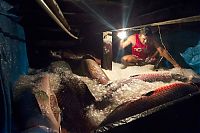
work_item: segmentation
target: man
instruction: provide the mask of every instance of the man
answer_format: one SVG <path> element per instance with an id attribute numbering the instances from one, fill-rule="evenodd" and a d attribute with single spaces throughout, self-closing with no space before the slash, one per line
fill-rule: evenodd
<path id="1" fill-rule="evenodd" d="M 178 63 L 174 60 L 167 50 L 159 43 L 156 40 L 152 33 L 151 29 L 149 27 L 146 27 L 142 28 L 139 34 L 134 34 L 128 37 L 126 41 L 122 40 L 120 42 L 120 47 L 121 49 L 126 47 L 131 44 L 132 46 L 132 54 L 130 55 L 126 55 L 122 57 L 121 61 L 124 66 L 121 68 L 126 68 L 127 66 L 136 65 L 143 65 L 149 63 L 154 63 L 155 61 L 155 56 L 158 52 L 160 55 L 160 56 L 164 57 L 175 67 L 180 67 Z M 154 48 L 156 51 L 156 52 L 153 50 Z M 155 52 L 154 54 L 152 53 Z"/>

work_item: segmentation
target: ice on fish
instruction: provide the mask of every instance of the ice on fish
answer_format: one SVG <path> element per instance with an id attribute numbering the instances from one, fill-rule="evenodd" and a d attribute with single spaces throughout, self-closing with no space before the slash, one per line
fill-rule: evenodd
<path id="1" fill-rule="evenodd" d="M 111 96 L 111 104 L 110 104 L 106 107 L 102 109 L 96 109 L 95 105 L 91 105 L 86 108 L 87 111 L 86 114 L 90 119 L 92 121 L 98 125 L 118 106 L 125 102 L 129 101 L 133 101 L 139 99 L 142 95 L 154 90 L 159 87 L 161 87 L 172 83 L 179 82 L 181 81 L 171 80 L 173 81 L 169 82 L 165 83 L 160 81 L 151 83 L 136 79 L 129 83 L 121 86 L 115 91 L 109 91 L 109 87 L 105 85 L 100 85 L 95 82 L 85 78 L 84 80 L 93 94 L 97 101 L 99 101 L 103 100 L 105 95 L 109 92 Z M 172 74 L 179 74 L 188 78 L 189 79 L 191 79 L 195 77 L 196 81 L 199 81 L 200 77 L 194 72 L 190 69 L 178 69 L 176 68 L 167 70 L 161 69 L 159 69 L 156 71 L 153 70 L 153 65 L 137 66 L 132 66 L 128 67 L 125 69 L 120 69 L 121 64 L 115 63 L 113 61 L 112 66 L 113 64 L 113 69 L 112 71 L 108 70 L 103 70 L 107 75 L 111 81 L 110 86 L 111 88 L 112 84 L 114 87 L 116 82 L 120 80 L 129 78 L 131 76 L 140 74 L 155 73 L 164 73 L 168 72 Z"/>

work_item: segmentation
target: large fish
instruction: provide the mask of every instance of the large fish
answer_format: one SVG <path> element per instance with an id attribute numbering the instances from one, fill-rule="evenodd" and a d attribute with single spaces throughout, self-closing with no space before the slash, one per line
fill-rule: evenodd
<path id="1" fill-rule="evenodd" d="M 137 114 L 152 108 L 157 106 L 174 100 L 185 96 L 195 92 L 199 91 L 199 89 L 198 87 L 188 83 L 173 83 L 173 84 L 162 87 L 155 90 L 155 92 L 151 92 L 151 93 L 135 101 L 133 101 L 127 102 L 119 106 L 100 124 L 100 127 L 109 124 L 113 123 L 126 118 Z"/>
<path id="2" fill-rule="evenodd" d="M 177 74 L 172 74 L 168 72 L 165 72 L 161 73 L 156 73 L 142 74 L 131 76 L 127 79 L 123 79 L 118 81 L 113 82 L 115 83 L 110 83 L 105 86 L 108 88 L 108 92 L 105 96 L 106 99 L 109 99 L 111 97 L 112 93 L 116 91 L 118 89 L 126 84 L 129 84 L 135 80 L 141 80 L 147 82 L 155 82 L 159 81 L 166 82 L 171 82 L 173 80 L 184 81 L 184 82 L 188 81 L 187 77 Z"/>
<path id="3" fill-rule="evenodd" d="M 58 100 L 59 107 L 61 108 L 62 114 L 62 120 L 61 124 L 64 132 L 65 131 L 66 131 L 78 133 L 85 133 L 89 132 L 90 126 L 91 125 L 87 119 L 84 112 L 84 108 L 95 102 L 95 98 L 94 97 L 88 88 L 87 85 L 74 74 L 69 70 L 68 65 L 66 65 L 66 62 L 60 61 L 51 64 L 49 68 L 49 72 L 53 72 L 53 74 L 51 74 L 51 85 L 55 93 Z"/>
<path id="4" fill-rule="evenodd" d="M 79 133 L 88 133 L 90 128 L 92 125 L 87 119 L 85 115 L 84 108 L 89 105 L 95 102 L 95 99 L 88 89 L 86 84 L 77 78 L 72 76 L 68 77 L 66 77 L 62 79 L 62 82 L 59 88 L 56 89 L 58 90 L 54 90 L 56 94 L 58 101 L 60 109 L 61 107 L 62 113 L 62 127 L 66 129 L 67 131 Z"/>
<path id="5" fill-rule="evenodd" d="M 134 76 L 131 76 L 130 80 L 131 79 L 138 79 L 142 80 L 146 82 L 157 82 L 155 81 L 169 82 L 173 80 L 173 79 L 176 80 L 180 81 L 185 82 L 189 79 L 188 78 L 182 75 L 178 74 L 173 74 L 166 72 L 164 73 L 156 73 L 142 74 Z"/>
<path id="6" fill-rule="evenodd" d="M 14 91 L 14 113 L 17 119 L 17 123 L 19 124 L 20 123 L 19 127 L 21 131 L 27 129 L 25 130 L 28 130 L 23 132 L 28 132 L 34 127 L 39 129 L 42 128 L 49 129 L 55 132 L 55 133 L 59 133 L 60 127 L 60 119 L 61 121 L 60 114 L 60 109 L 58 106 L 57 100 L 54 93 L 51 89 L 49 85 L 49 75 L 47 74 L 40 74 L 42 75 L 26 76 L 21 77 Z"/>
<path id="7" fill-rule="evenodd" d="M 57 61 L 53 62 L 49 65 L 48 70 L 48 71 L 52 73 L 56 73 L 60 75 L 61 77 L 62 75 L 62 73 L 66 73 L 70 75 L 72 74 L 72 71 L 70 66 L 67 62 L 63 61 Z"/>
<path id="8" fill-rule="evenodd" d="M 69 50 L 64 50 L 66 51 L 51 51 L 50 54 L 51 55 L 53 59 L 60 60 L 70 60 L 79 61 L 83 59 L 89 58 L 94 60 L 98 65 L 101 65 L 101 60 L 94 56 L 89 54 L 86 54 L 80 51 L 76 53 L 73 53 L 73 52 Z"/>
<path id="9" fill-rule="evenodd" d="M 109 79 L 102 69 L 101 68 L 93 59 L 87 58 L 85 59 L 83 59 L 82 62 L 82 69 L 85 75 L 92 79 L 94 79 L 98 81 L 99 83 L 103 84 L 107 84 L 109 80 Z"/>
<path id="10" fill-rule="evenodd" d="M 130 79 L 137 79 L 142 80 L 146 82 L 157 82 L 155 81 L 169 82 L 173 79 L 171 74 L 166 72 L 167 73 L 157 73 L 143 74 L 132 76 L 131 75 Z"/>

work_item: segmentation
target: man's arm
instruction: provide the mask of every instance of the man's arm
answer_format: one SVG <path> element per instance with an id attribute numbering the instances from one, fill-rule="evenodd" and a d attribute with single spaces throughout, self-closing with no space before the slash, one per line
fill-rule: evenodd
<path id="1" fill-rule="evenodd" d="M 180 66 L 173 58 L 167 50 L 160 45 L 162 44 L 158 43 L 154 38 L 153 41 L 153 42 L 156 48 L 160 55 L 161 56 L 165 57 L 174 67 L 180 67 Z"/>
<path id="2" fill-rule="evenodd" d="M 121 40 L 120 43 L 120 48 L 125 48 L 126 47 L 132 43 L 134 46 L 135 42 L 135 35 L 132 35 L 128 37 L 127 40 L 123 41 L 125 40 Z"/>

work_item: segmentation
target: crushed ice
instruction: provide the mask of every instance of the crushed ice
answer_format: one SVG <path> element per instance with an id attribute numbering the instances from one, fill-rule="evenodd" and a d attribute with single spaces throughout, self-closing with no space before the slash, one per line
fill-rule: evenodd
<path id="1" fill-rule="evenodd" d="M 97 109 L 94 104 L 87 107 L 86 110 L 87 110 L 86 114 L 88 118 L 90 118 L 91 121 L 97 125 L 99 125 L 115 108 L 123 103 L 128 101 L 132 101 L 140 98 L 142 95 L 154 90 L 159 87 L 167 85 L 171 83 L 177 82 L 181 82 L 179 81 L 173 80 L 169 83 L 159 82 L 155 82 L 151 83 L 136 79 L 131 82 L 130 83 L 121 85 L 117 90 L 113 91 L 109 91 L 110 87 L 115 85 L 119 80 L 126 79 L 131 76 L 141 74 L 153 73 L 157 73 L 168 72 L 174 74 L 179 74 L 185 76 L 190 79 L 195 79 L 197 80 L 194 80 L 199 82 L 200 77 L 194 72 L 190 69 L 183 69 L 175 68 L 167 70 L 159 69 L 157 71 L 153 70 L 153 65 L 139 66 L 134 66 L 128 67 L 125 69 L 120 69 L 121 64 L 115 63 L 113 63 L 113 69 L 112 71 L 108 70 L 103 70 L 107 75 L 111 81 L 110 80 L 111 85 L 111 86 L 104 85 L 99 84 L 96 82 L 91 80 L 86 77 L 78 77 L 80 78 L 87 84 L 89 89 L 96 99 L 98 101 L 102 101 L 105 96 L 105 95 L 109 95 L 111 97 L 110 101 L 112 102 L 108 106 L 102 109 Z"/>

